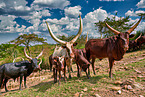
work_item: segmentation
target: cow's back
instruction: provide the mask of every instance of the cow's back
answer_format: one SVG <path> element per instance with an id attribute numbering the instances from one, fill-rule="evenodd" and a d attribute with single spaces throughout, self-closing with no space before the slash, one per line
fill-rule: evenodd
<path id="1" fill-rule="evenodd" d="M 86 55 L 88 55 L 89 53 L 90 57 L 96 57 L 100 59 L 107 57 L 107 45 L 108 47 L 106 40 L 107 39 L 91 39 L 86 43 L 85 47 L 86 51 Z"/>
<path id="2" fill-rule="evenodd" d="M 3 64 L 4 66 L 4 71 L 5 77 L 11 78 L 15 78 L 19 77 L 21 73 L 25 71 L 26 74 L 27 72 L 26 63 L 29 63 L 29 61 L 19 61 L 21 62 L 9 63 Z"/>

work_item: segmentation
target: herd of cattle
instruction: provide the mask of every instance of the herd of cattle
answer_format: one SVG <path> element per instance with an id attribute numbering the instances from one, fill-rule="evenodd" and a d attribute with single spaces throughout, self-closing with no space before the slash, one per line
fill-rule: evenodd
<path id="1" fill-rule="evenodd" d="M 79 30 L 76 36 L 70 41 L 69 42 L 58 39 L 53 33 L 50 27 L 46 21 L 46 23 L 50 34 L 53 39 L 60 44 L 62 45 L 60 47 L 56 46 L 56 47 L 53 53 L 49 58 L 50 66 L 50 70 L 54 69 L 53 70 L 54 83 L 58 82 L 57 81 L 57 72 L 59 72 L 59 84 L 62 77 L 61 71 L 62 72 L 64 73 L 64 79 L 66 82 L 66 67 L 68 67 L 69 73 L 69 78 L 71 78 L 71 71 L 73 60 L 76 62 L 78 71 L 76 76 L 80 77 L 82 69 L 86 74 L 87 78 L 90 78 L 90 71 L 89 66 L 92 65 L 92 67 L 94 75 L 96 74 L 95 71 L 95 67 L 94 63 L 96 58 L 100 59 L 107 58 L 109 59 L 109 68 L 110 66 L 109 77 L 113 78 L 112 77 L 112 68 L 114 64 L 114 61 L 117 61 L 122 59 L 126 51 L 130 48 L 136 49 L 134 48 L 138 46 L 140 47 L 143 42 L 144 44 L 145 40 L 145 36 L 140 35 L 137 39 L 133 41 L 129 41 L 129 38 L 133 37 L 133 35 L 129 35 L 138 25 L 141 21 L 142 17 L 140 19 L 134 26 L 124 33 L 118 31 L 109 26 L 107 23 L 105 23 L 108 29 L 112 31 L 116 35 L 109 38 L 101 39 L 91 39 L 86 42 L 85 47 L 84 49 L 76 49 L 73 47 L 77 45 L 76 41 L 81 34 L 82 33 L 83 25 L 82 20 L 80 15 L 80 25 Z M 31 61 L 27 61 L 25 60 L 19 62 L 7 63 L 0 66 L 0 87 L 5 86 L 5 90 L 6 92 L 8 91 L 6 85 L 7 81 L 11 78 L 15 79 L 19 77 L 20 77 L 20 87 L 19 89 L 21 90 L 22 79 L 24 76 L 24 85 L 26 89 L 26 77 L 30 75 L 33 71 L 36 71 L 41 70 L 40 65 L 42 61 L 37 66 L 37 59 L 42 55 L 44 50 L 42 48 L 42 52 L 35 58 L 32 58 L 26 54 L 26 47 L 24 48 L 24 52 L 25 56 Z"/>

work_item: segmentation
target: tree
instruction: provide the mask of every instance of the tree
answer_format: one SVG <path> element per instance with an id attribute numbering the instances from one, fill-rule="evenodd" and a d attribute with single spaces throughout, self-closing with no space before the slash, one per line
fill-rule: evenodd
<path id="1" fill-rule="evenodd" d="M 107 17 L 104 21 L 100 21 L 96 23 L 95 24 L 96 27 L 99 27 L 97 29 L 101 35 L 101 38 L 104 34 L 104 37 L 109 37 L 114 35 L 114 33 L 113 33 L 108 29 L 106 27 L 105 22 L 106 22 L 113 28 L 121 32 L 124 32 L 131 27 L 134 23 L 130 24 L 127 23 L 131 20 L 129 20 L 129 16 L 128 16 L 124 18 L 120 17 L 120 18 L 116 20 L 116 18 L 117 12 L 115 16 L 112 17 L 114 18 L 111 18 Z"/>
<path id="2" fill-rule="evenodd" d="M 84 47 L 86 40 L 86 35 L 81 35 L 77 40 L 76 42 L 79 44 L 74 48 L 81 49 L 79 48 L 84 48 Z M 59 39 L 66 41 L 70 41 L 77 35 L 72 35 L 67 37 L 63 35 L 64 36 L 58 36 Z"/>
<path id="3" fill-rule="evenodd" d="M 30 55 L 30 50 L 29 49 L 30 43 L 33 43 L 38 42 L 48 44 L 44 41 L 47 40 L 43 38 L 39 38 L 38 35 L 34 34 L 24 34 L 22 35 L 21 35 L 17 38 L 14 40 L 10 41 L 10 43 L 13 43 L 17 46 L 22 44 L 26 46 L 28 50 L 28 51 Z"/>

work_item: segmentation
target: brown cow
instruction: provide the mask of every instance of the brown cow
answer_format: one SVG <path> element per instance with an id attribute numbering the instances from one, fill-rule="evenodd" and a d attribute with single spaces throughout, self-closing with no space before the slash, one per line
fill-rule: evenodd
<path id="1" fill-rule="evenodd" d="M 145 36 L 141 36 L 137 41 L 137 44 L 140 50 L 141 46 L 141 45 L 145 43 Z"/>
<path id="2" fill-rule="evenodd" d="M 49 61 L 50 67 L 50 71 L 52 71 L 52 63 L 53 59 L 52 58 L 52 53 L 49 57 Z"/>
<path id="3" fill-rule="evenodd" d="M 102 59 L 107 57 L 109 60 L 109 66 L 110 68 L 109 77 L 113 78 L 112 77 L 112 68 L 114 64 L 115 59 L 116 60 L 120 60 L 124 57 L 123 56 L 128 49 L 129 48 L 128 44 L 129 46 L 129 34 L 137 27 L 140 22 L 142 18 L 142 16 L 139 21 L 130 29 L 127 32 L 123 33 L 116 30 L 111 27 L 106 23 L 105 23 L 108 28 L 109 29 L 115 34 L 117 35 L 109 38 L 101 39 L 91 39 L 86 43 L 85 47 L 86 51 L 86 55 L 87 59 L 88 60 L 92 59 L 92 65 L 94 73 L 95 75 L 95 70 L 94 66 L 95 58 Z"/>
<path id="4" fill-rule="evenodd" d="M 75 57 L 76 58 L 74 58 L 77 65 L 78 72 L 77 75 L 79 78 L 81 75 L 82 68 L 84 72 L 85 70 L 87 78 L 89 78 L 89 76 L 86 70 L 87 70 L 87 67 L 89 69 L 90 64 L 86 58 L 85 55 L 86 57 L 85 50 L 86 49 L 74 49 L 73 52 L 74 50 Z"/>
<path id="5" fill-rule="evenodd" d="M 130 40 L 129 43 L 129 49 L 131 52 L 131 49 L 136 50 L 138 48 L 138 44 L 137 43 L 138 39 L 140 39 L 142 34 L 142 32 L 139 37 L 134 40 Z"/>

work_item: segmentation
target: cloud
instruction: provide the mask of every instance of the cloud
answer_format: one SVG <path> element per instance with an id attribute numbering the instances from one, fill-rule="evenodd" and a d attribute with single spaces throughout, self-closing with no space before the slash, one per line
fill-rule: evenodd
<path id="1" fill-rule="evenodd" d="M 129 10 L 124 14 L 127 16 L 136 16 L 134 17 L 139 16 L 137 15 L 142 13 L 143 15 L 145 12 L 145 11 L 141 10 L 136 11 L 134 12 L 133 10 Z"/>
<path id="2" fill-rule="evenodd" d="M 33 10 L 29 7 L 25 5 L 28 3 L 28 2 L 24 0 L 1 0 L 0 3 L 0 15 L 7 14 L 18 16 L 23 16 L 21 15 L 25 16 L 23 15 L 28 15 L 30 11 L 31 11 Z"/>
<path id="3" fill-rule="evenodd" d="M 81 6 L 75 6 L 73 7 L 68 7 L 64 9 L 65 13 L 65 15 L 71 18 L 75 18 L 78 17 L 79 14 L 81 14 L 80 9 L 81 11 Z"/>
<path id="4" fill-rule="evenodd" d="M 13 32 L 15 28 L 13 27 L 16 25 L 16 21 L 14 21 L 15 17 L 16 16 L 12 15 L 4 16 L 0 15 L 0 21 L 1 19 L 0 26 L 0 33 L 8 33 L 6 32 L 11 33 Z"/>
<path id="5" fill-rule="evenodd" d="M 141 1 L 137 3 L 136 6 L 139 8 L 145 8 L 145 0 L 139 0 Z"/>
<path id="6" fill-rule="evenodd" d="M 83 20 L 84 25 L 83 32 L 84 30 L 83 34 L 87 34 L 85 33 L 89 32 L 89 36 L 94 37 L 100 37 L 100 36 L 97 32 L 97 30 L 95 30 L 96 28 L 94 23 L 98 22 L 100 19 L 100 21 L 104 21 L 108 15 L 106 11 L 107 10 L 103 10 L 101 7 L 97 9 L 92 12 L 88 13 Z"/>
<path id="7" fill-rule="evenodd" d="M 129 10 L 124 14 L 127 16 L 137 16 L 133 10 Z"/>
<path id="8" fill-rule="evenodd" d="M 70 5 L 70 2 L 67 0 L 34 0 L 33 4 L 31 5 L 37 5 L 50 8 L 51 9 L 65 9 L 63 8 L 67 6 Z"/>

